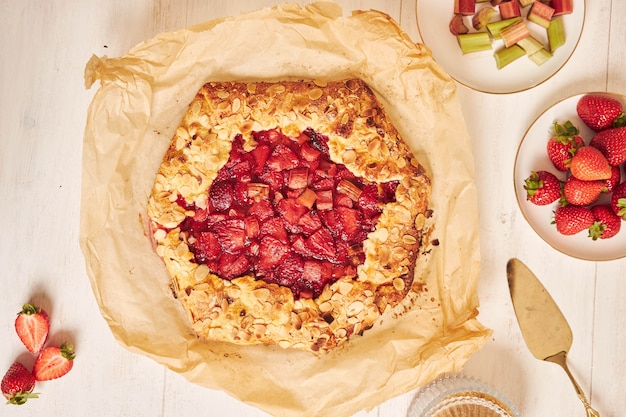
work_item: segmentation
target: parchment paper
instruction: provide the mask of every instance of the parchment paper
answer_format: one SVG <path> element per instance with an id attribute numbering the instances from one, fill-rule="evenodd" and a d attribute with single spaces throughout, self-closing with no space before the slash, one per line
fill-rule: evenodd
<path id="1" fill-rule="evenodd" d="M 441 373 L 460 371 L 471 354 L 482 346 L 491 332 L 475 319 L 478 312 L 477 283 L 479 268 L 478 216 L 471 149 L 453 81 L 434 61 L 425 46 L 415 44 L 387 15 L 374 11 L 354 11 L 347 17 L 335 3 L 320 2 L 304 7 L 288 4 L 160 35 L 135 47 L 121 58 L 92 57 L 85 69 L 86 88 L 101 82 L 89 109 L 85 134 L 80 241 L 95 298 L 117 341 L 128 349 L 147 356 L 203 386 L 223 391 L 274 416 L 350 416 L 429 382 Z M 403 314 L 386 316 L 363 336 L 354 338 L 344 349 L 319 357 L 310 353 L 265 346 L 247 347 L 196 340 L 179 303 L 169 291 L 169 276 L 144 233 L 147 200 L 161 159 L 189 102 L 204 82 L 237 80 L 336 79 L 358 76 L 371 86 L 406 141 L 432 176 L 434 225 L 432 254 L 420 261 L 427 270 L 415 279 L 425 288 L 416 298 L 416 306 Z"/>

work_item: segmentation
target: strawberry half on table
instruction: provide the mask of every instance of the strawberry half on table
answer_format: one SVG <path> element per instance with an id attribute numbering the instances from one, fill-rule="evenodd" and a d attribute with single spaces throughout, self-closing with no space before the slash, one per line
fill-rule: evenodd
<path id="1" fill-rule="evenodd" d="M 37 381 L 45 381 L 59 378 L 65 375 L 72 369 L 75 356 L 73 345 L 69 345 L 64 342 L 60 347 L 54 346 L 47 347 L 40 352 L 35 362 L 33 369 L 33 375 Z"/>
<path id="2" fill-rule="evenodd" d="M 14 362 L 4 376 L 1 382 L 1 390 L 3 395 L 7 401 L 7 404 L 20 405 L 26 403 L 28 399 L 34 398 L 38 398 L 38 394 L 32 392 L 35 386 L 36 382 L 35 378 L 29 370 L 20 362 Z"/>
<path id="3" fill-rule="evenodd" d="M 36 354 L 40 352 L 47 340 L 49 332 L 50 326 L 49 318 L 47 312 L 40 308 L 32 304 L 24 304 L 21 311 L 17 315 L 15 322 L 15 328 L 19 338 L 29 352 Z"/>

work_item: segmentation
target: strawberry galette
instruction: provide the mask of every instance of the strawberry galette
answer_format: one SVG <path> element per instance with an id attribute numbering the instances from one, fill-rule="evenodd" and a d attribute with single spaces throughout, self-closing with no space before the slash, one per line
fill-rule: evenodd
<path id="1" fill-rule="evenodd" d="M 312 351 L 330 351 L 374 325 L 383 313 L 403 300 L 412 286 L 416 261 L 427 235 L 424 225 L 429 214 L 430 179 L 401 138 L 369 87 L 359 79 L 326 82 L 213 82 L 205 84 L 195 96 L 174 136 L 156 176 L 148 207 L 152 236 L 172 278 L 173 293 L 182 303 L 199 338 L 243 344 L 270 344 Z"/>

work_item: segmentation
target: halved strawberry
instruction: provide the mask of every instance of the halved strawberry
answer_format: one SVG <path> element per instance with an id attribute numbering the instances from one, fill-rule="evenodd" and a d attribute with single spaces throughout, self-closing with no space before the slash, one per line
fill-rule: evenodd
<path id="1" fill-rule="evenodd" d="M 252 171 L 257 175 L 261 173 L 265 167 L 265 164 L 271 152 L 271 147 L 267 144 L 258 144 L 251 152 L 252 155 L 255 162 Z"/>
<path id="2" fill-rule="evenodd" d="M 302 215 L 303 215 L 308 211 L 307 207 L 302 204 L 295 198 L 285 198 L 279 202 L 276 209 L 278 213 L 285 222 L 290 225 L 295 225 L 298 221 Z"/>
<path id="3" fill-rule="evenodd" d="M 300 290 L 303 296 L 316 297 L 322 292 L 326 284 L 332 279 L 333 273 L 333 265 L 327 262 L 314 260 L 306 260 L 304 263 L 302 279 L 303 283 Z"/>
<path id="4" fill-rule="evenodd" d="M 292 287 L 296 282 L 302 278 L 304 267 L 304 261 L 301 256 L 290 252 L 276 268 L 275 272 L 275 276 L 278 280 L 278 284 Z"/>
<path id="5" fill-rule="evenodd" d="M 296 153 L 288 147 L 284 145 L 278 144 L 272 151 L 266 163 L 266 165 L 270 171 L 276 172 L 295 168 L 299 166 L 300 160 Z"/>
<path id="6" fill-rule="evenodd" d="M 594 214 L 595 220 L 594 224 L 589 229 L 589 236 L 593 240 L 610 238 L 614 236 L 620 231 L 621 225 L 621 218 L 616 215 L 609 204 L 602 204 L 600 205 L 596 205 L 590 208 L 593 214 Z"/>
<path id="7" fill-rule="evenodd" d="M 213 225 L 212 229 L 217 236 L 223 251 L 231 253 L 236 253 L 244 249 L 246 242 L 246 238 L 245 223 L 243 219 L 235 218 L 229 218 Z"/>
<path id="8" fill-rule="evenodd" d="M 255 216 L 258 220 L 262 222 L 274 216 L 274 211 L 272 206 L 269 200 L 264 199 L 254 203 L 250 206 L 248 210 L 248 214 Z"/>
<path id="9" fill-rule="evenodd" d="M 23 304 L 22 310 L 17 315 L 14 325 L 18 336 L 28 351 L 32 353 L 37 354 L 43 347 L 47 340 L 50 327 L 49 317 L 46 311 L 32 304 Z"/>
<path id="10" fill-rule="evenodd" d="M 215 181 L 212 185 L 209 191 L 209 200 L 212 207 L 214 209 L 221 212 L 227 211 L 232 205 L 234 200 L 234 182 L 230 180 L 222 180 L 220 181 Z"/>
<path id="11" fill-rule="evenodd" d="M 303 234 L 309 235 L 313 233 L 322 227 L 322 222 L 318 214 L 314 211 L 310 211 L 301 216 L 298 220 L 297 224 L 301 229 Z"/>
<path id="12" fill-rule="evenodd" d="M 341 228 L 342 234 L 341 236 L 343 240 L 350 242 L 354 241 L 355 237 L 358 235 L 361 230 L 362 223 L 361 220 L 362 214 L 357 210 L 341 206 L 336 208 L 337 217 Z"/>
<path id="13" fill-rule="evenodd" d="M 37 381 L 43 381 L 50 380 L 62 377 L 72 369 L 75 357 L 75 353 L 71 344 L 63 343 L 60 347 L 52 346 L 48 346 L 40 352 L 35 362 L 33 369 L 33 375 Z"/>
<path id="14" fill-rule="evenodd" d="M 287 231 L 285 227 L 284 223 L 282 219 L 278 217 L 273 217 L 262 222 L 260 228 L 259 236 L 271 236 L 279 240 L 284 243 L 286 243 L 289 241 Z"/>
<path id="15" fill-rule="evenodd" d="M 357 206 L 363 211 L 365 217 L 369 217 L 376 216 L 380 214 L 381 210 L 379 203 L 379 195 L 378 188 L 376 184 L 367 184 L 362 187 L 362 191 L 357 202 Z"/>
<path id="16" fill-rule="evenodd" d="M 561 124 L 554 122 L 553 133 L 547 143 L 547 152 L 548 156 L 555 168 L 561 171 L 567 171 L 572 157 L 579 147 L 584 146 L 584 140 L 579 134 L 579 129 L 573 125 L 571 121 L 567 121 Z"/>
<path id="17" fill-rule="evenodd" d="M 196 236 L 196 240 L 192 246 L 196 262 L 200 263 L 204 263 L 208 261 L 218 260 L 222 253 L 221 245 L 215 233 L 211 232 L 201 232 Z"/>

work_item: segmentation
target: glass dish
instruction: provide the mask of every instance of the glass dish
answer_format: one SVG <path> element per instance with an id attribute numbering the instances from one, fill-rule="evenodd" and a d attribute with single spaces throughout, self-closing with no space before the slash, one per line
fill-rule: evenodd
<path id="1" fill-rule="evenodd" d="M 519 411 L 508 399 L 486 384 L 473 378 L 462 375 L 444 375 L 418 391 L 410 406 L 407 417 L 521 417 Z"/>

